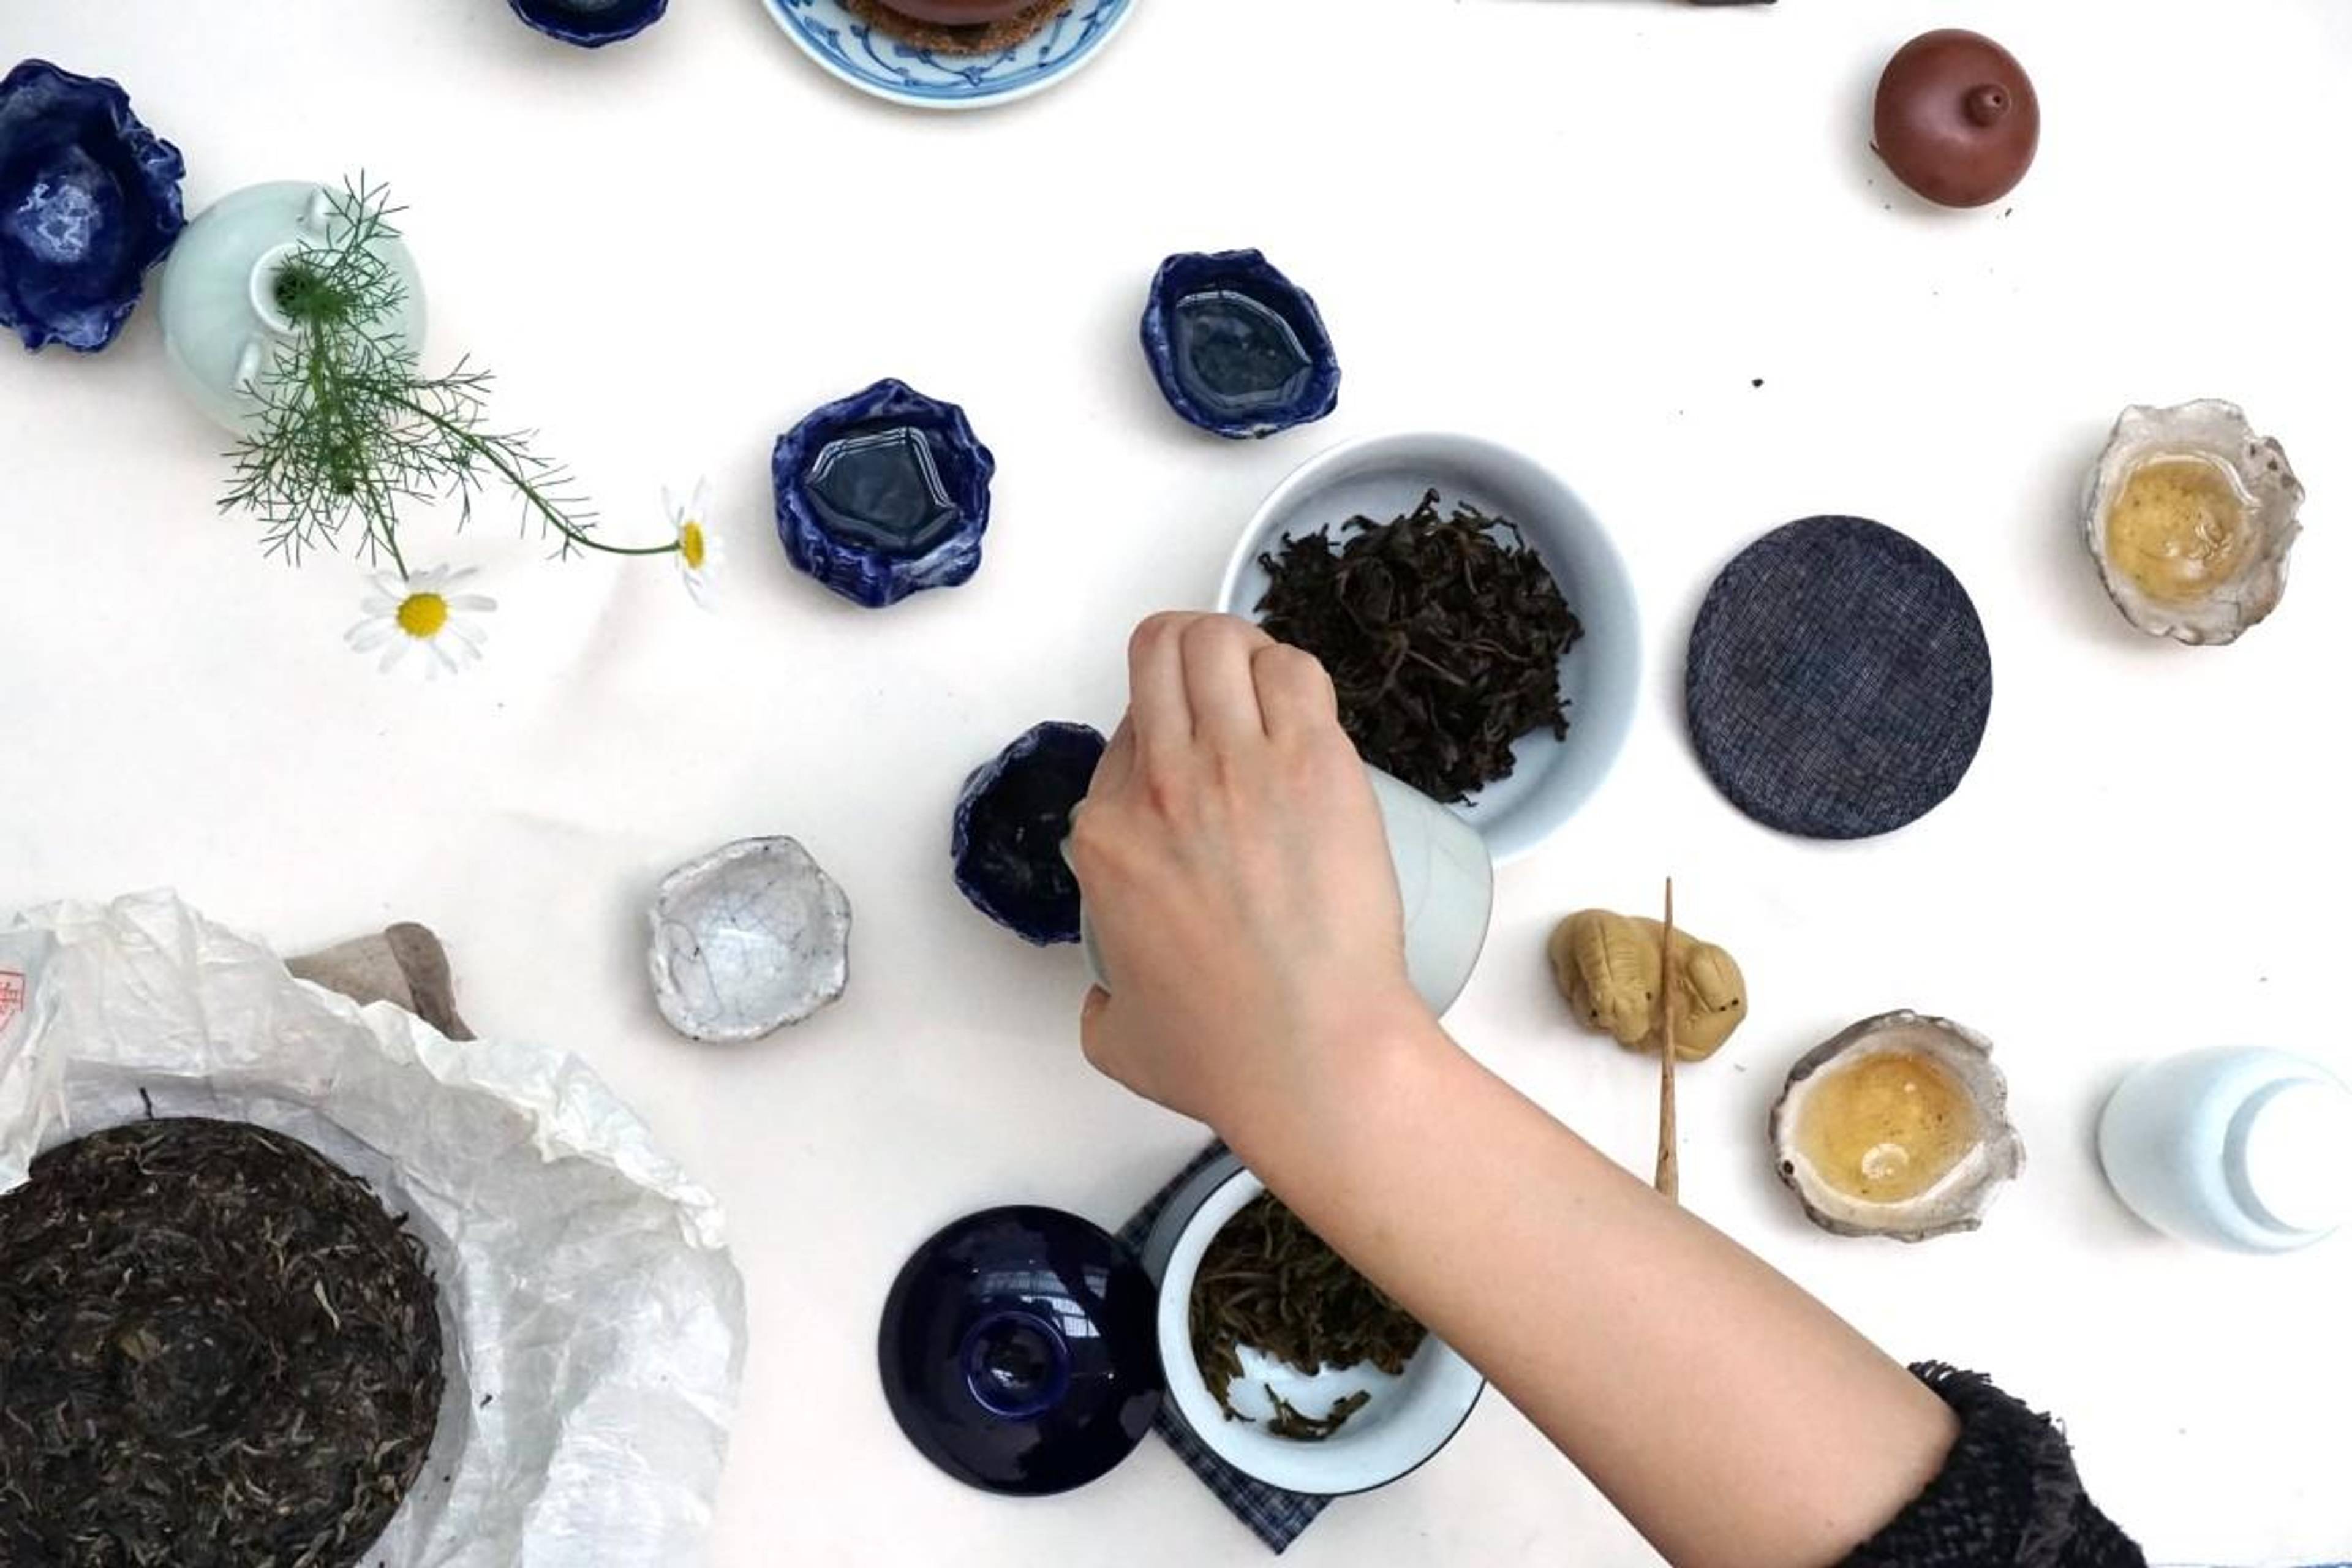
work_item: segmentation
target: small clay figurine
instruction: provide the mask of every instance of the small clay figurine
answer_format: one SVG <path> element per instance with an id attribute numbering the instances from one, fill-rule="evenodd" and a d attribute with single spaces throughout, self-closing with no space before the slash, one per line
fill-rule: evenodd
<path id="1" fill-rule="evenodd" d="M 1895 53 L 1882 76 L 1875 100 L 1874 146 L 1891 170 L 1911 189 L 1932 202 L 1953 207 L 1976 207 L 1998 200 L 2017 186 L 2033 162 L 2039 141 L 2040 111 L 2035 89 L 2020 63 L 2001 46 L 1976 32 L 1946 28 L 1916 37 Z"/>
<path id="2" fill-rule="evenodd" d="M 1667 1008 L 1658 1005 L 1664 968 L 1661 921 L 1589 909 L 1561 921 L 1549 940 L 1549 953 L 1559 988 L 1585 1026 L 1610 1034 L 1630 1050 L 1660 1050 Z M 1672 1001 L 1678 1060 L 1703 1060 L 1718 1049 L 1747 1015 L 1747 991 L 1740 969 L 1726 951 L 1678 929 L 1673 934 L 1676 984 Z"/>

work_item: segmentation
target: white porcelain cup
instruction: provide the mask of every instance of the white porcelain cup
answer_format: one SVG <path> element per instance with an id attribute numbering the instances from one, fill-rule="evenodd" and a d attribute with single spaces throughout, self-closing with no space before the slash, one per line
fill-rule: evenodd
<path id="1" fill-rule="evenodd" d="M 1381 771 L 1366 767 L 1382 816 L 1402 909 L 1408 973 L 1415 991 L 1434 1013 L 1444 1014 L 1465 989 L 1483 948 L 1492 912 L 1495 867 L 1480 833 L 1452 810 Z M 1088 966 L 1097 984 L 1110 985 L 1090 924 L 1081 914 L 1082 935 Z"/>
<path id="2" fill-rule="evenodd" d="M 2179 1239 L 2241 1250 L 2275 1253 L 2311 1245 L 2352 1220 L 2352 1089 L 2317 1064 L 2278 1050 L 2252 1047 L 2199 1050 L 2147 1065 L 2118 1087 L 2103 1111 L 2097 1137 L 2102 1165 L 2118 1196 L 2149 1224 Z"/>

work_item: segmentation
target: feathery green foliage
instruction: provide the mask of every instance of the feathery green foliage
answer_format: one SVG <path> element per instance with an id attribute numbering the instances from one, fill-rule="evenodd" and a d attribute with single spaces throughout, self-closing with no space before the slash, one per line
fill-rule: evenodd
<path id="1" fill-rule="evenodd" d="M 296 251 L 275 282 L 275 301 L 293 326 L 253 388 L 261 402 L 257 419 L 234 456 L 235 470 L 222 509 L 249 510 L 262 521 L 265 552 L 298 563 L 307 552 L 346 544 L 371 564 L 385 560 L 404 576 L 399 515 L 403 504 L 454 500 L 462 530 L 486 484 L 503 486 L 520 501 L 523 528 L 554 537 L 559 556 L 582 547 L 625 556 L 669 553 L 675 543 L 633 549 L 604 544 L 592 536 L 594 521 L 565 469 L 533 450 L 534 432 L 497 429 L 488 421 L 488 373 L 460 363 L 446 374 L 427 378 L 400 329 L 404 284 L 378 246 L 398 237 L 385 187 L 360 178 L 333 198 L 327 238 Z"/>

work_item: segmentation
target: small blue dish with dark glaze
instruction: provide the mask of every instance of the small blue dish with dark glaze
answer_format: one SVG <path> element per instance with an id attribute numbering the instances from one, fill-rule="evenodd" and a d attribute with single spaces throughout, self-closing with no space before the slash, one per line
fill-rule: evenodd
<path id="1" fill-rule="evenodd" d="M 1156 274 L 1141 324 L 1142 345 L 1160 389 L 1171 407 L 1191 424 L 1226 438 L 1259 438 L 1328 416 L 1337 405 L 1340 372 L 1333 344 L 1313 299 L 1254 249 L 1171 256 Z"/>
<path id="2" fill-rule="evenodd" d="M 978 910 L 1038 946 L 1076 942 L 1081 935 L 1079 887 L 1062 851 L 1076 807 L 1084 798 L 1107 745 L 1103 734 L 1084 724 L 1049 721 L 1029 730 L 969 776 L 958 802 L 952 825 L 951 849 L 955 883 Z"/>
<path id="3" fill-rule="evenodd" d="M 899 381 L 886 379 L 848 398 L 820 407 L 777 440 L 772 464 L 779 531 L 792 563 L 832 590 L 868 608 L 882 608 L 920 590 L 961 584 L 977 572 L 989 518 L 994 459 L 958 405 L 925 396 Z"/>
<path id="4" fill-rule="evenodd" d="M 1066 1491 L 1097 1479 L 1128 1458 L 1150 1429 L 1162 1400 L 1155 1289 L 1139 1263 L 1109 1234 L 1083 1219 L 1048 1207 L 1012 1206 L 982 1211 L 952 1223 L 924 1243 L 902 1268 L 886 1300 L 877 1339 L 880 1380 L 894 1418 L 919 1452 L 954 1479 L 992 1492 L 1031 1497 Z"/>
<path id="5" fill-rule="evenodd" d="M 632 37 L 661 19 L 667 11 L 667 0 L 508 0 L 516 16 L 533 29 L 580 47 L 596 48 Z"/>
<path id="6" fill-rule="evenodd" d="M 154 135 L 132 112 L 127 93 L 111 79 L 83 77 L 42 60 L 27 59 L 0 79 L 0 325 L 15 331 L 29 351 L 55 342 L 79 352 L 97 352 L 111 342 L 141 299 L 143 273 L 170 249 L 184 224 L 180 184 L 185 168 L 179 150 Z"/>

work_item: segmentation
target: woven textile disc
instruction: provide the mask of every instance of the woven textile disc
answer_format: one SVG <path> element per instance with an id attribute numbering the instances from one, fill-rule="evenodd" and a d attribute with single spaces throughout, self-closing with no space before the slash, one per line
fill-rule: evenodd
<path id="1" fill-rule="evenodd" d="M 1685 679 L 1692 738 L 1703 766 L 1721 792 L 1746 815 L 1770 827 L 1808 837 L 1850 839 L 1888 833 L 1922 816 L 1957 789 L 1977 753 L 1989 717 L 1992 686 L 1990 653 L 1980 621 L 1965 589 L 1940 560 L 1907 536 L 1872 521 L 1817 516 L 1780 527 L 1744 551 L 1726 567 L 1708 593 L 1694 626 Z"/>

